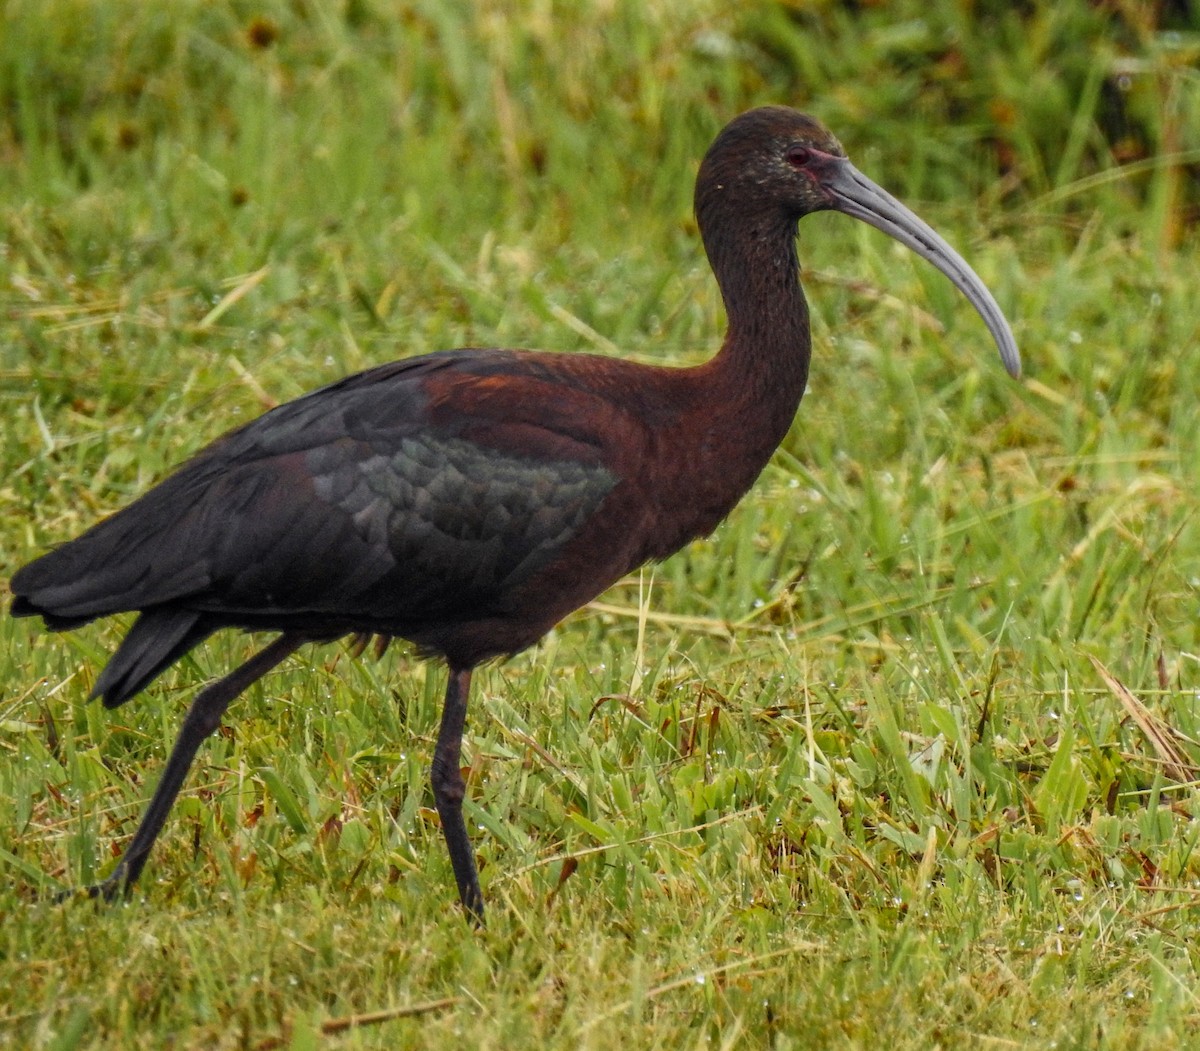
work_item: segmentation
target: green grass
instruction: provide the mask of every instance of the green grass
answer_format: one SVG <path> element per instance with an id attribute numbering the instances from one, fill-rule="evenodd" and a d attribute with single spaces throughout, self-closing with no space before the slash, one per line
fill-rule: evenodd
<path id="1" fill-rule="evenodd" d="M 835 214 L 805 219 L 800 236 L 816 346 L 811 387 L 792 432 L 752 493 L 713 537 L 614 589 L 527 654 L 478 674 L 465 759 L 490 929 L 476 935 L 463 923 L 426 783 L 444 676 L 396 646 L 378 663 L 333 646 L 306 650 L 241 698 L 201 756 L 132 903 L 109 909 L 36 897 L 105 875 L 128 840 L 191 695 L 255 645 L 234 634 L 214 639 L 129 706 L 109 714 L 84 700 L 123 623 L 51 637 L 29 622 L 0 622 L 0 1045 L 37 1048 L 495 1047 L 1179 1048 L 1200 1025 L 1195 767 L 1200 761 L 1200 526 L 1194 480 L 1200 457 L 1200 264 L 1196 250 L 1200 25 L 1157 21 L 1139 5 L 782 4 L 644 3 L 86 3 L 48 0 L 6 7 L 0 41 L 0 574 L 121 506 L 210 439 L 269 405 L 371 363 L 461 344 L 518 345 L 695 364 L 717 346 L 723 321 L 689 213 L 695 166 L 714 133 L 732 115 L 759 102 L 796 103 L 826 119 L 862 168 L 911 204 L 969 257 L 1010 315 L 1027 362 L 1026 380 L 1008 380 L 977 316 L 942 278 L 876 233 Z"/>

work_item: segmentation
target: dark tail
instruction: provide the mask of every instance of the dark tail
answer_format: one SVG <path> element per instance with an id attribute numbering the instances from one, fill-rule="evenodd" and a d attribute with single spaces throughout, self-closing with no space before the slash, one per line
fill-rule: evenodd
<path id="1" fill-rule="evenodd" d="M 142 612 L 94 684 L 90 697 L 102 697 L 106 708 L 115 708 L 137 694 L 164 670 L 212 633 L 214 627 L 197 611 L 162 608 Z"/>
<path id="2" fill-rule="evenodd" d="M 50 630 L 69 630 L 93 620 L 126 611 L 137 611 L 141 614 L 95 683 L 92 696 L 102 696 L 106 707 L 116 707 L 144 688 L 155 676 L 214 631 L 217 625 L 208 614 L 185 608 L 208 585 L 207 564 L 199 554 L 191 532 L 167 529 L 180 519 L 170 511 L 173 492 L 181 501 L 190 494 L 183 482 L 173 485 L 169 480 L 141 500 L 18 570 L 10 580 L 12 616 L 41 616 Z"/>
<path id="3" fill-rule="evenodd" d="M 128 580 L 129 570 L 114 560 L 98 560 L 99 568 L 79 563 L 70 544 L 20 569 L 9 583 L 14 596 L 10 611 L 14 617 L 41 616 L 48 629 L 69 630 L 97 618 L 137 607 L 139 579 Z M 164 604 L 145 607 L 98 678 L 90 696 L 102 696 L 106 707 L 116 707 L 144 689 L 160 672 L 208 636 L 216 628 L 203 613 Z"/>

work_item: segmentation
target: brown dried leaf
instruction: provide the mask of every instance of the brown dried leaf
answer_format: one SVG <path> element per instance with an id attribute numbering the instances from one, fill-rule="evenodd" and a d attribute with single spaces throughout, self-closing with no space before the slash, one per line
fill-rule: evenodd
<path id="1" fill-rule="evenodd" d="M 1095 657 L 1089 657 L 1104 683 L 1147 737 L 1163 764 L 1165 774 L 1173 780 L 1182 783 L 1196 780 L 1200 773 L 1178 742 L 1181 736 L 1175 729 L 1151 711 Z"/>

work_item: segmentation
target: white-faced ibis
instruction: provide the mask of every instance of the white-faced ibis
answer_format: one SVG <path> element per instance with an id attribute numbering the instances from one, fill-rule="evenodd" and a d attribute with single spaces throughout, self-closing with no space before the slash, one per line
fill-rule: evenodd
<path id="1" fill-rule="evenodd" d="M 1018 350 L 998 305 L 967 263 L 925 223 L 854 168 L 836 139 L 816 120 L 786 108 L 770 106 L 740 115 L 719 134 L 701 164 L 694 193 L 697 223 L 727 311 L 728 330 L 718 355 L 696 368 L 654 367 L 586 354 L 551 354 L 502 349 L 463 349 L 408 359 L 367 370 L 274 409 L 216 441 L 133 504 L 21 569 L 12 579 L 13 616 L 40 615 L 49 629 L 62 630 L 127 610 L 140 614 L 91 690 L 110 709 L 126 701 L 219 628 L 280 632 L 264 649 L 195 696 L 145 815 L 112 875 L 86 893 L 107 898 L 127 891 L 137 879 L 199 747 L 236 696 L 303 644 L 354 635 L 404 638 L 448 664 L 449 680 L 432 765 L 432 789 L 463 907 L 480 922 L 484 904 L 462 810 L 461 744 L 472 672 L 479 663 L 523 651 L 563 618 L 647 560 L 662 559 L 715 528 L 752 484 L 790 426 L 806 385 L 811 336 L 795 246 L 797 220 L 814 211 L 838 210 L 885 231 L 945 272 L 981 314 L 1011 375 L 1019 374 Z"/>

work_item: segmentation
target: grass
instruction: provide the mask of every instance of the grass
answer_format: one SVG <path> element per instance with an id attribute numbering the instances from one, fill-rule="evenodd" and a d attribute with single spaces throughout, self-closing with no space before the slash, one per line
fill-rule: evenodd
<path id="1" fill-rule="evenodd" d="M 1014 321 L 1028 376 L 1008 381 L 978 320 L 947 282 L 875 233 L 835 215 L 805 219 L 800 238 L 816 346 L 811 387 L 792 432 L 752 493 L 713 537 L 616 587 L 533 650 L 478 676 L 468 742 L 470 813 L 492 919 L 482 935 L 463 924 L 425 782 L 444 677 L 396 647 L 377 663 L 332 646 L 304 652 L 243 697 L 202 755 L 133 902 L 104 910 L 35 897 L 107 873 L 134 826 L 191 693 L 247 654 L 252 639 L 218 637 L 129 706 L 109 714 L 84 700 L 123 624 L 49 637 L 31 623 L 0 619 L 0 1042 L 28 1048 L 605 1047 L 1178 1048 L 1200 1024 L 1196 918 L 1200 535 L 1194 477 L 1200 454 L 1195 72 L 1200 26 L 1157 20 L 1137 5 L 818 5 L 405 3 L 53 3 L 10 3 L 0 38 L 0 409 L 0 564 L 6 572 L 123 504 L 236 421 L 366 364 L 454 345 L 500 343 L 694 364 L 715 347 L 723 321 L 689 213 L 695 163 L 725 119 L 761 101 L 797 103 L 828 120 L 865 171 L 911 203 L 971 259 Z"/>

